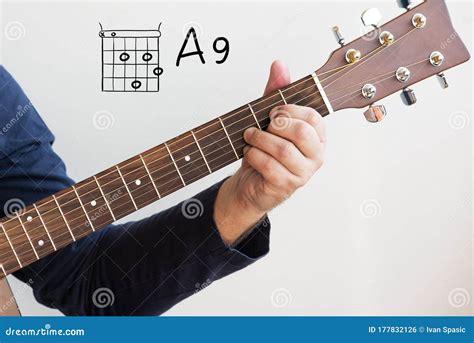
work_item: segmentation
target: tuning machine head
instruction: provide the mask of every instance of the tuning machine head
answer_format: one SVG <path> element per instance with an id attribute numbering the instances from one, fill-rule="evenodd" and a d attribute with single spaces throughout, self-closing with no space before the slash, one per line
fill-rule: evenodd
<path id="1" fill-rule="evenodd" d="M 384 105 L 370 105 L 368 109 L 364 112 L 364 115 L 367 121 L 372 123 L 377 122 L 379 122 L 384 119 L 387 113 L 386 109 Z"/>
<path id="2" fill-rule="evenodd" d="M 382 18 L 382 16 L 380 12 L 377 8 L 370 8 L 366 10 L 361 14 L 361 19 L 364 26 L 371 26 L 377 29 Z"/>
<path id="3" fill-rule="evenodd" d="M 404 88 L 401 94 L 401 96 L 402 100 L 405 105 L 410 106 L 416 103 L 417 101 L 417 99 L 415 93 L 412 89 L 408 88 Z"/>
<path id="4" fill-rule="evenodd" d="M 438 75 L 437 73 L 437 78 L 442 88 L 445 89 L 449 87 L 449 85 L 447 81 L 446 77 L 444 73 L 439 73 Z"/>
<path id="5" fill-rule="evenodd" d="M 411 7 L 412 1 L 410 0 L 397 0 L 397 3 L 400 8 L 409 9 L 410 5 Z"/>
<path id="6" fill-rule="evenodd" d="M 343 46 L 345 43 L 345 39 L 340 30 L 338 26 L 334 26 L 332 29 L 332 30 L 337 41 L 340 46 Z"/>

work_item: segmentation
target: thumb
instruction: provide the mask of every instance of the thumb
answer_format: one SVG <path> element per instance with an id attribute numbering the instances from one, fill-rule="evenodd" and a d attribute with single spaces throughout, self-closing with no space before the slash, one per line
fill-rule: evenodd
<path id="1" fill-rule="evenodd" d="M 277 60 L 272 63 L 270 70 L 270 73 L 264 93 L 266 95 L 271 92 L 287 85 L 290 83 L 290 76 L 289 71 L 285 64 L 281 61 Z"/>

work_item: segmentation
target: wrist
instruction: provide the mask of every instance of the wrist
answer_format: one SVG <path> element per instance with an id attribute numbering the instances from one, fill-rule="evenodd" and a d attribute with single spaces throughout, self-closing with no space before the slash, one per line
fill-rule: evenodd
<path id="1" fill-rule="evenodd" d="M 256 208 L 250 203 L 245 201 L 240 195 L 237 182 L 236 177 L 232 176 L 225 181 L 221 186 L 217 195 L 214 207 L 214 220 L 221 237 L 226 244 L 231 245 L 243 235 L 264 217 L 266 213 Z"/>

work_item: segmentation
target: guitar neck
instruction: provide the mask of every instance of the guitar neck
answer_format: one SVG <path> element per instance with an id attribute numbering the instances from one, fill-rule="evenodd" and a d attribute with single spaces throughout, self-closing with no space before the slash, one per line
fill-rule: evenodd
<path id="1" fill-rule="evenodd" d="M 243 155 L 244 142 L 243 133 L 248 127 L 256 127 L 263 130 L 270 124 L 269 111 L 277 105 L 294 104 L 309 106 L 319 111 L 324 116 L 333 111 L 314 73 L 268 95 L 251 102 L 213 120 L 114 166 L 4 218 L 0 222 L 0 277 L 5 276 L 103 227 L 240 159 Z"/>

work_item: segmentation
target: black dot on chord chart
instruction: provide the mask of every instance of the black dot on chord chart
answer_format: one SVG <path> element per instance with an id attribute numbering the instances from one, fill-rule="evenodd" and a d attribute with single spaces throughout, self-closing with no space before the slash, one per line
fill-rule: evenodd
<path id="1" fill-rule="evenodd" d="M 146 62 L 150 61 L 152 58 L 153 57 L 152 54 L 151 54 L 147 52 L 144 55 L 143 53 L 142 59 Z"/>
<path id="2" fill-rule="evenodd" d="M 155 74 L 157 76 L 161 75 L 163 73 L 163 69 L 160 67 L 156 67 L 155 69 L 154 67 L 153 74 Z"/>
<path id="3" fill-rule="evenodd" d="M 141 81 L 138 80 L 134 80 L 131 84 L 131 85 L 133 89 L 136 89 L 140 88 L 142 84 Z"/>
<path id="4" fill-rule="evenodd" d="M 112 37 L 115 37 L 116 35 L 115 31 L 114 33 L 113 31 L 111 34 Z"/>
<path id="5" fill-rule="evenodd" d="M 128 53 L 124 52 L 120 54 L 119 59 L 124 62 L 127 62 L 125 61 L 129 60 L 130 56 Z"/>

